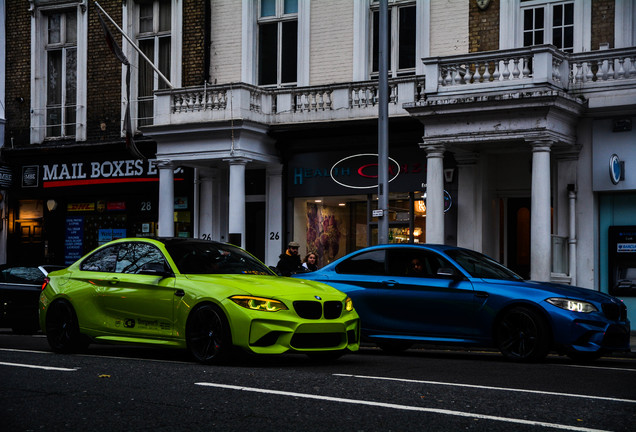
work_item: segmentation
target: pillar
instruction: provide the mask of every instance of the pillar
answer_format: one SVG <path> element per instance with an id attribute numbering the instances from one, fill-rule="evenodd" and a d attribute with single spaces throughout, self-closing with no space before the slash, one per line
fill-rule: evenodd
<path id="1" fill-rule="evenodd" d="M 214 187 L 213 176 L 210 170 L 202 170 L 199 179 L 199 197 L 199 237 L 208 240 L 220 240 L 217 238 L 213 238 L 213 185 Z"/>
<path id="2" fill-rule="evenodd" d="M 158 237 L 174 237 L 174 165 L 172 161 L 164 160 L 158 160 L 155 163 L 159 171 L 159 198 Z"/>
<path id="3" fill-rule="evenodd" d="M 483 251 L 482 238 L 482 228 L 481 223 L 482 219 L 481 192 L 481 183 L 478 178 L 477 155 L 472 153 L 455 153 L 455 159 L 457 162 L 457 169 L 458 193 L 456 205 L 458 218 L 457 225 L 457 245 L 463 247 L 481 252 Z"/>
<path id="4" fill-rule="evenodd" d="M 266 217 L 265 264 L 274 266 L 277 264 L 280 253 L 283 248 L 283 226 L 282 171 L 282 165 L 277 164 L 267 166 L 266 205 Z"/>
<path id="5" fill-rule="evenodd" d="M 427 162 L 426 215 L 426 243 L 444 244 L 444 186 L 443 163 L 443 158 L 445 147 L 442 145 L 425 145 L 423 147 L 427 154 Z"/>
<path id="6" fill-rule="evenodd" d="M 543 141 L 532 142 L 532 178 L 531 207 L 531 263 L 530 276 L 532 280 L 549 281 L 551 272 L 551 198 L 550 153 L 551 142 Z"/>
<path id="7" fill-rule="evenodd" d="M 249 160 L 242 158 L 235 158 L 233 159 L 228 159 L 229 167 L 229 237 L 228 241 L 243 248 L 245 248 L 245 171 L 246 165 Z"/>

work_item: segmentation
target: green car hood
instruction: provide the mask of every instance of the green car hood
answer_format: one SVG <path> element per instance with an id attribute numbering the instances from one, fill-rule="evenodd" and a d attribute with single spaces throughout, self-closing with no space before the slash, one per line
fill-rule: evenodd
<path id="1" fill-rule="evenodd" d="M 245 294 L 270 298 L 286 298 L 290 296 L 297 298 L 300 296 L 320 296 L 324 299 L 328 297 L 332 299 L 342 300 L 346 295 L 338 290 L 320 282 L 276 276 L 231 274 L 223 275 L 214 274 L 212 275 L 184 275 L 189 280 L 193 282 L 204 283 L 218 288 L 220 284 L 238 294 L 240 289 Z"/>

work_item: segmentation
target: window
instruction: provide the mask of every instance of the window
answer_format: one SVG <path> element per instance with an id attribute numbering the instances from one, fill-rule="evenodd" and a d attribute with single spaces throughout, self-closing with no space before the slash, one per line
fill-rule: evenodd
<path id="1" fill-rule="evenodd" d="M 81 2 L 76 0 L 63 2 L 39 2 L 32 16 L 33 37 L 31 55 L 31 143 L 41 143 L 47 139 L 73 139 L 80 141 L 86 140 L 86 72 L 87 34 L 88 22 L 87 13 L 83 11 Z"/>
<path id="2" fill-rule="evenodd" d="M 573 52 L 574 46 L 574 2 L 550 2 L 522 1 L 521 7 L 523 22 L 523 47 L 544 44 L 551 44 L 564 51 L 569 52 Z"/>
<path id="3" fill-rule="evenodd" d="M 419 250 L 416 248 L 395 248 L 389 250 L 388 266 L 390 275 L 395 276 L 421 277 L 424 278 L 439 278 L 437 271 L 441 268 L 453 266 L 437 254 L 429 251 Z"/>
<path id="4" fill-rule="evenodd" d="M 171 0 L 138 1 L 137 40 L 137 45 L 147 58 L 154 63 L 165 77 L 170 81 L 171 61 L 171 25 L 172 7 Z M 167 85 L 154 70 L 151 65 L 140 56 L 138 63 L 137 92 L 137 126 L 152 125 L 154 116 L 154 90 L 167 88 Z"/>
<path id="5" fill-rule="evenodd" d="M 373 250 L 356 255 L 338 265 L 335 271 L 340 274 L 376 275 L 385 275 L 385 251 L 383 248 L 378 250 Z"/>
<path id="6" fill-rule="evenodd" d="M 75 11 L 63 13 L 48 14 L 48 22 L 46 51 L 47 55 L 47 89 L 46 115 L 47 137 L 70 137 L 75 136 L 77 83 L 77 16 Z"/>
<path id="7" fill-rule="evenodd" d="M 81 271 L 106 272 L 115 272 L 117 260 L 117 255 L 120 245 L 114 245 L 99 250 L 95 252 L 88 257 L 81 263 L 80 268 Z"/>
<path id="8" fill-rule="evenodd" d="M 298 0 L 260 0 L 258 14 L 258 56 L 257 73 L 259 85 L 293 85 L 297 84 L 298 64 Z"/>
<path id="9" fill-rule="evenodd" d="M 169 268 L 165 261 L 164 257 L 160 250 L 151 244 L 139 242 L 140 243 L 127 243 L 120 247 L 115 270 L 118 273 L 136 274 L 149 268 L 160 269 L 165 272 Z"/>
<path id="10" fill-rule="evenodd" d="M 394 77 L 404 75 L 411 75 L 415 73 L 416 59 L 416 9 L 415 2 L 411 1 L 401 1 L 396 0 L 390 1 L 388 23 L 389 53 L 388 63 L 390 76 Z M 373 1 L 371 8 L 372 20 L 371 26 L 372 38 L 372 47 L 371 70 L 372 74 L 377 75 L 379 68 L 379 6 L 377 1 Z"/>

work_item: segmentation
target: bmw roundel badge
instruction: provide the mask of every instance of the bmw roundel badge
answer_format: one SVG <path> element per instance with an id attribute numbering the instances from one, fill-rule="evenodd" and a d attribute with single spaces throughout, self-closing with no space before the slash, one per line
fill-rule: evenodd
<path id="1" fill-rule="evenodd" d="M 321 300 L 323 299 L 319 296 L 313 296 L 316 298 L 314 299 Z"/>

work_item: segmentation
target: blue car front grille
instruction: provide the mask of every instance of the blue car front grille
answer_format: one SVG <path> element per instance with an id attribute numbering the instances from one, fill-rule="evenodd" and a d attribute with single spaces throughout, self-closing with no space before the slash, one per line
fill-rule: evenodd
<path id="1" fill-rule="evenodd" d="M 627 309 L 624 304 L 608 303 L 603 303 L 602 306 L 603 312 L 606 317 L 611 320 L 625 321 L 627 318 Z"/>

